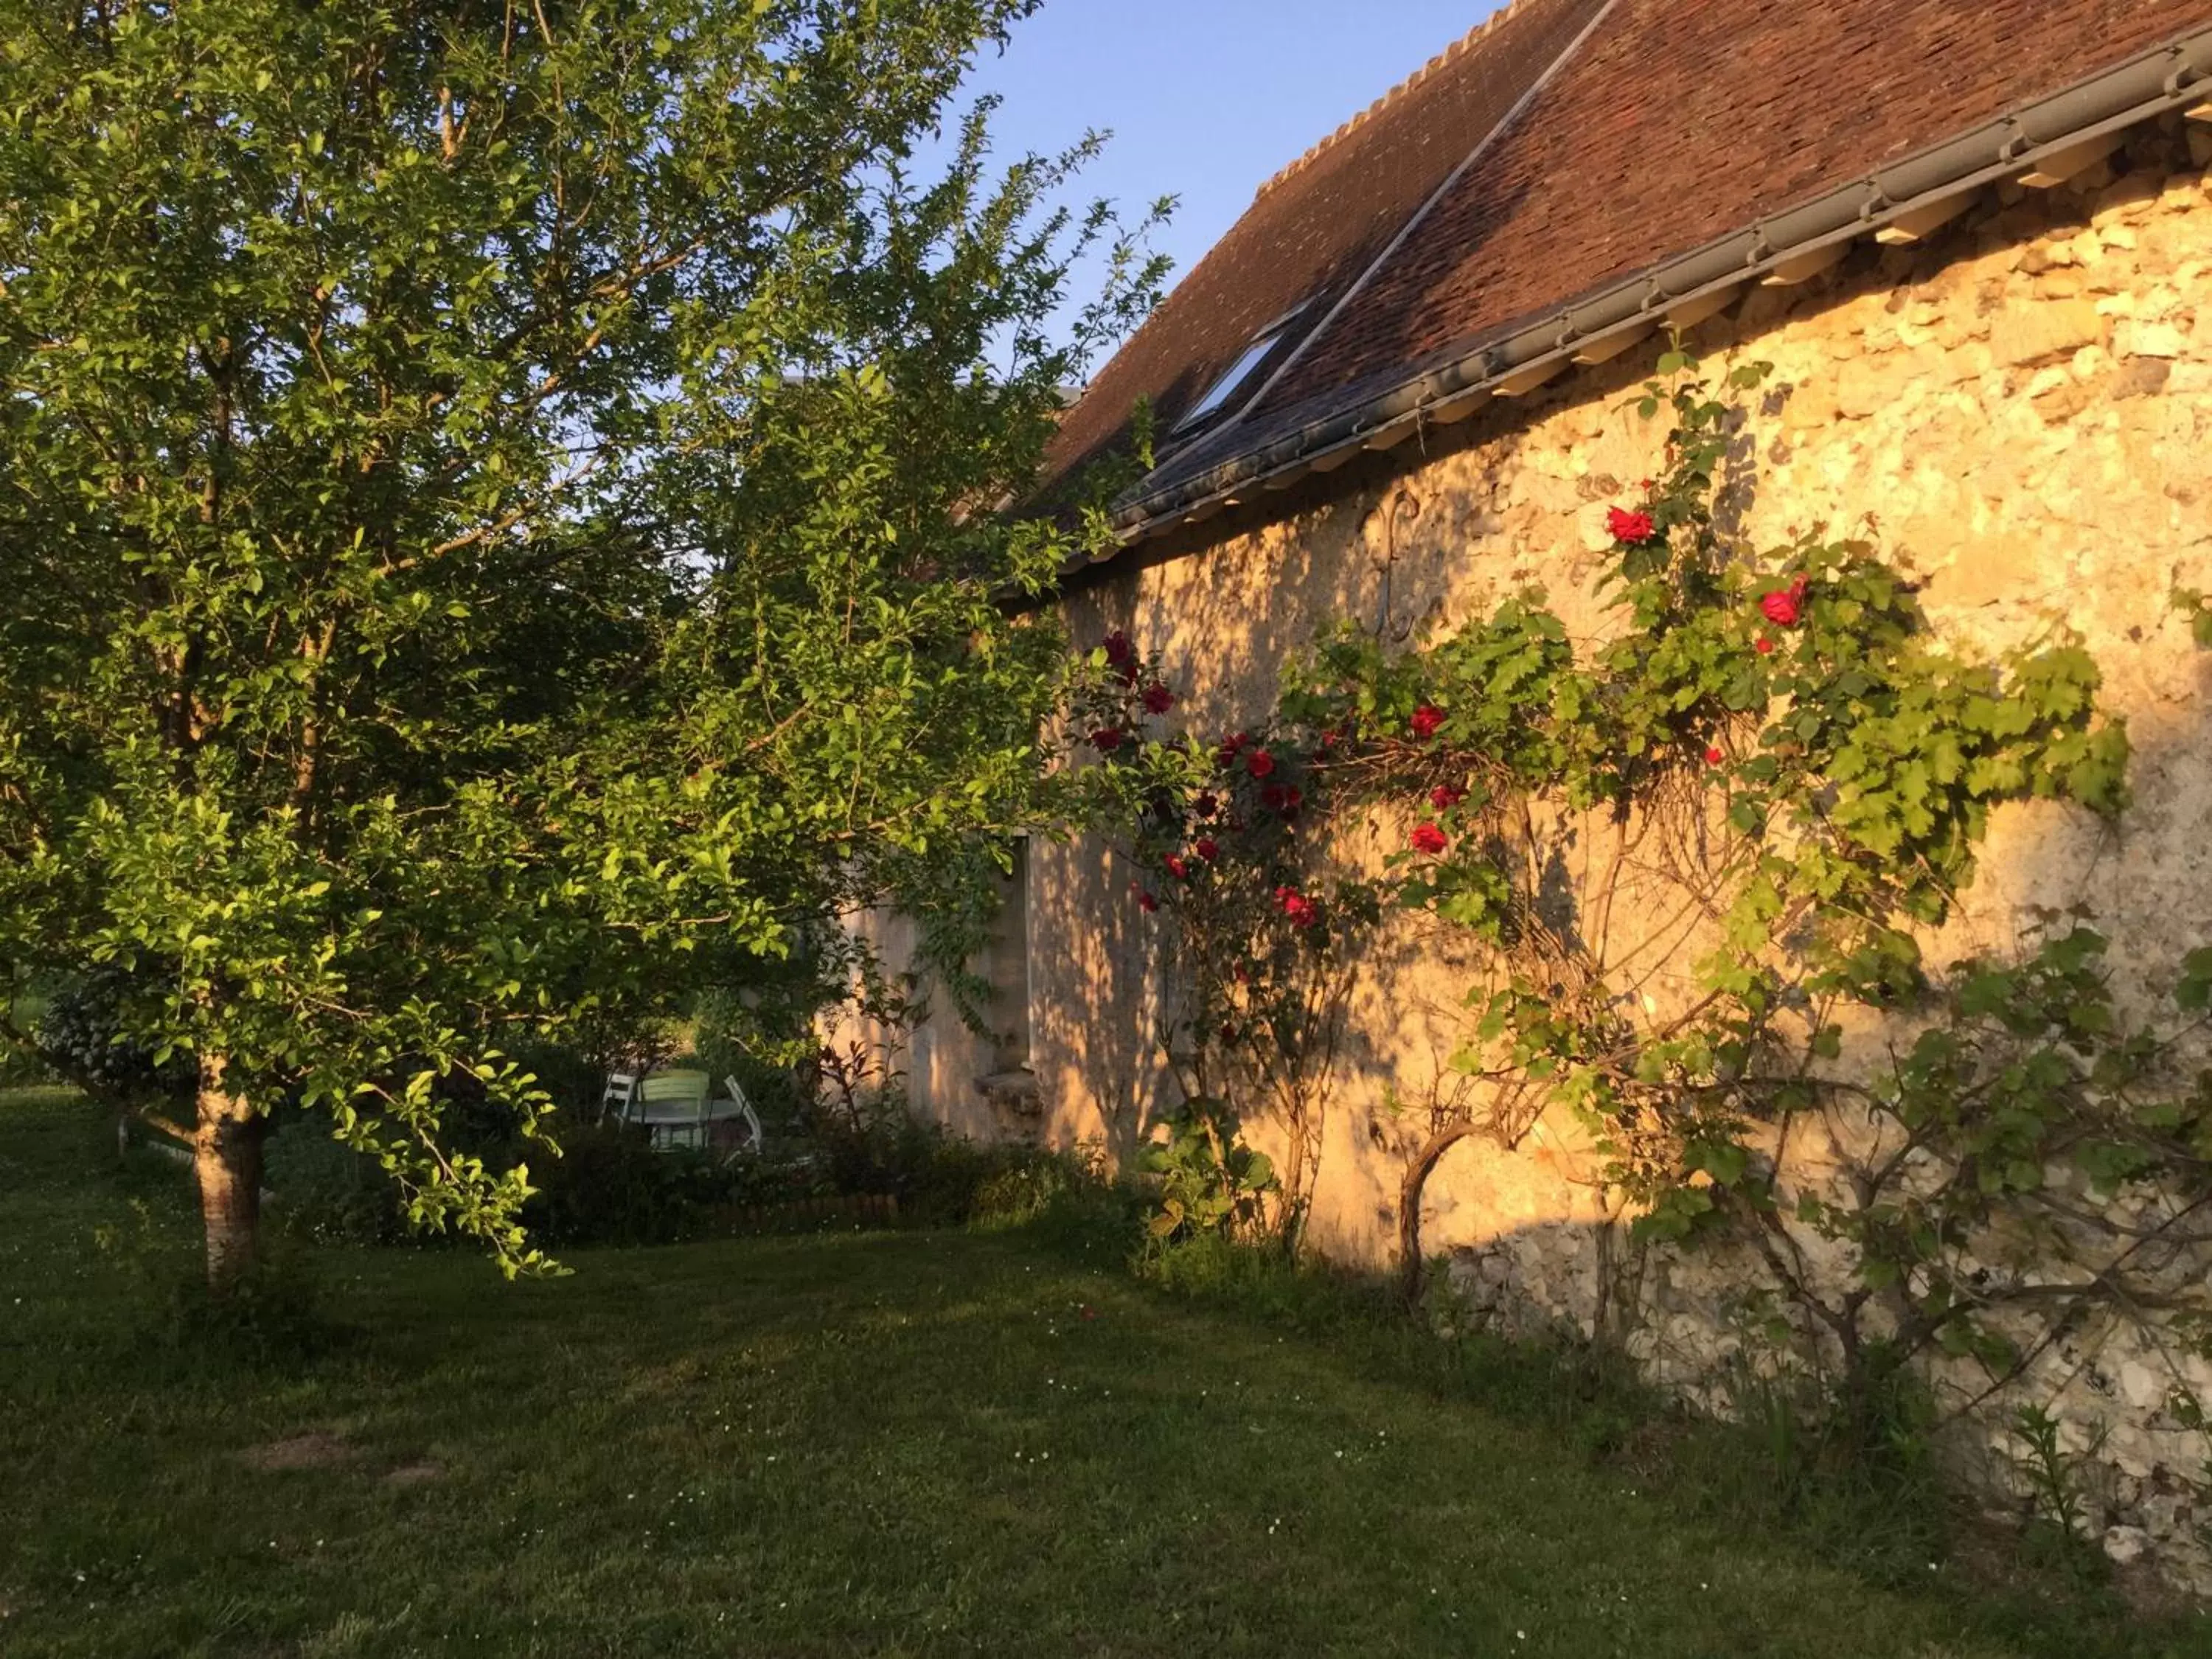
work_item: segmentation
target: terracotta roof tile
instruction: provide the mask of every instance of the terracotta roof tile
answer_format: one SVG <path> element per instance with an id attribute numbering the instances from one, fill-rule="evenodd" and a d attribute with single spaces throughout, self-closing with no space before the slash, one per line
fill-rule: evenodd
<path id="1" fill-rule="evenodd" d="M 1535 323 L 1571 302 L 2075 84 L 2212 22 L 2209 0 L 1615 0 L 1580 46 L 1464 172 L 1247 416 L 1168 455 L 1144 492 L 1164 490 L 1410 380 L 1423 368 Z M 1138 393 L 1164 386 L 1201 390 L 1257 328 L 1289 305 L 1272 264 L 1281 228 L 1266 195 L 1155 319 L 1099 376 L 1070 434 L 1070 454 L 1115 431 Z M 1291 199 L 1307 212 L 1370 198 L 1362 171 L 1387 149 L 1388 103 L 1363 142 L 1359 125 L 1316 158 L 1316 184 Z M 1432 194 L 1391 193 L 1395 226 L 1340 246 L 1382 248 Z M 1189 313 L 1244 319 L 1198 350 Z M 1553 18 L 1554 40 L 1571 44 L 1594 9 Z M 1453 137 L 1471 151 L 1492 128 L 1468 122 Z M 1358 279 L 1347 259 L 1328 279 L 1334 295 Z M 1440 182 L 1467 158 L 1464 154 L 1426 169 Z M 1419 95 L 1402 100 L 1401 119 L 1424 116 Z M 1525 89 L 1543 73 L 1536 64 L 1512 83 Z"/>
<path id="2" fill-rule="evenodd" d="M 1164 430 L 1193 405 L 1266 326 L 1302 305 L 1297 325 L 1310 328 L 1363 271 L 1599 11 L 1603 0 L 1517 0 L 1264 185 L 1252 207 L 1106 367 L 1064 421 L 1049 467 L 1062 474 L 1113 444 L 1140 397 L 1152 399 Z"/>
<path id="3" fill-rule="evenodd" d="M 1509 133 L 1468 171 L 1267 399 L 1269 410 L 1285 409 L 1534 317 L 1574 296 L 1645 268 L 2108 67 L 2212 20 L 2209 0 L 1623 0 Z"/>

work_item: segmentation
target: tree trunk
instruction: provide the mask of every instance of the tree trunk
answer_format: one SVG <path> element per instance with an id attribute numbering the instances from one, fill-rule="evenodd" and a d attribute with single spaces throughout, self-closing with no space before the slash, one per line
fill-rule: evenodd
<path id="1" fill-rule="evenodd" d="M 1408 1306 L 1418 1305 L 1425 1288 L 1425 1264 L 1422 1238 L 1422 1212 L 1426 1183 L 1448 1152 L 1476 1133 L 1474 1124 L 1461 1122 L 1437 1131 L 1423 1148 L 1402 1178 L 1399 1208 L 1401 1293 Z"/>
<path id="2" fill-rule="evenodd" d="M 226 1060 L 222 1055 L 204 1055 L 200 1060 L 194 1152 L 205 1235 L 206 1267 L 210 1289 L 220 1294 L 228 1290 L 256 1263 L 265 1121 L 245 1096 L 225 1088 Z"/>

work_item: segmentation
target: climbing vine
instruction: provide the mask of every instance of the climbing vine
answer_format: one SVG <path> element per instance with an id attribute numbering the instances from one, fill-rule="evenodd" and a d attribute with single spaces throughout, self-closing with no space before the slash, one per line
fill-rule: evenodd
<path id="1" fill-rule="evenodd" d="M 1169 988 L 1158 1037 L 1183 1091 L 1154 1164 L 1167 1182 L 1158 1237 L 1193 1231 L 1271 1231 L 1294 1244 L 1317 1166 L 1327 1108 L 1358 951 L 1382 915 L 1377 884 L 1343 870 L 1317 880 L 1307 850 L 1311 824 L 1326 819 L 1332 755 L 1345 739 L 1341 732 L 1302 732 L 1280 723 L 1206 742 L 1192 734 L 1153 735 L 1176 705 L 1175 694 L 1126 636 L 1117 632 L 1097 648 L 1078 714 L 1100 763 L 1090 772 L 1102 817 L 1125 831 L 1133 904 L 1164 920 Z M 1235 1150 L 1249 1107 L 1270 1113 L 1285 1131 L 1281 1164 Z"/>
<path id="2" fill-rule="evenodd" d="M 2112 818 L 2126 805 L 2127 732 L 2098 709 L 2098 665 L 2063 633 L 2002 656 L 1975 656 L 1936 637 L 1909 578 L 1868 540 L 1812 531 L 1771 550 L 1749 547 L 1717 504 L 1741 484 L 1740 404 L 1771 371 L 1753 362 L 1717 375 L 1676 348 L 1638 401 L 1669 426 L 1658 475 L 1612 510 L 1598 617 L 1580 638 L 1541 590 L 1513 594 L 1487 616 L 1403 647 L 1344 625 L 1291 665 L 1269 728 L 1215 741 L 1172 731 L 1176 696 L 1154 664 L 1118 634 L 1097 651 L 1086 719 L 1102 811 L 1122 830 L 1136 904 L 1158 915 L 1180 995 L 1164 1034 L 1197 1121 L 1214 1130 L 1270 1109 L 1290 1131 L 1284 1207 L 1304 1205 L 1356 959 L 1388 912 L 1413 913 L 1477 947 L 1453 1094 L 1413 1156 L 1400 1213 L 1408 1271 L 1419 1273 L 1421 1184 L 1452 1144 L 1486 1133 L 1509 1145 L 1548 1110 L 1577 1114 L 1644 1239 L 1733 1239 L 1856 1391 L 1933 1347 L 1981 1364 L 1993 1392 L 2098 1305 L 2202 1334 L 2211 1306 L 2185 1270 L 2212 1194 L 2212 1083 L 2187 1069 L 2212 991 L 2212 951 L 2179 964 L 2173 1018 L 2155 1030 L 2129 1024 L 2110 988 L 2106 941 L 2067 917 L 2050 917 L 2024 961 L 1929 972 L 1919 941 L 1952 914 L 1996 806 L 2040 799 Z M 1833 1182 L 1792 1176 L 1785 1153 L 1817 1121 L 1845 1154 Z M 1838 1246 L 1844 1282 L 1810 1264 Z"/>

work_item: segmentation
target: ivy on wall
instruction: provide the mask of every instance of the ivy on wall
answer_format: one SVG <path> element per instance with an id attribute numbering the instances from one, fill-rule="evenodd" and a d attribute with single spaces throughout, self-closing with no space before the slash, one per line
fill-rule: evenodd
<path id="1" fill-rule="evenodd" d="M 1295 1241 L 1340 1059 L 1352 982 L 1386 915 L 1408 913 L 1477 948 L 1453 1093 L 1411 1158 L 1400 1216 L 1408 1275 L 1419 1273 L 1422 1184 L 1451 1145 L 1482 1134 L 1510 1145 L 1546 1111 L 1578 1114 L 1646 1240 L 1734 1242 L 1783 1321 L 1862 1395 L 1932 1348 L 1978 1363 L 1993 1395 L 2093 1313 L 2117 1312 L 2203 1349 L 2212 1311 L 2191 1254 L 2212 1240 L 2212 1075 L 2188 1069 L 2212 992 L 2212 951 L 2179 964 L 2172 1017 L 2152 1030 L 2129 1024 L 2108 986 L 2106 941 L 2070 917 L 2051 916 L 2025 960 L 1929 971 L 1918 940 L 1953 912 L 1997 805 L 2046 799 L 2115 819 L 2127 806 L 2125 726 L 2099 710 L 2099 665 L 2063 633 L 2001 657 L 1965 653 L 1936 636 L 1908 576 L 1868 542 L 1812 532 L 1763 551 L 1748 546 L 1716 503 L 1749 486 L 1741 404 L 1771 373 L 1755 362 L 1714 376 L 1677 346 L 1638 401 L 1670 426 L 1657 476 L 1611 514 L 1600 637 L 1578 639 L 1542 591 L 1521 592 L 1454 632 L 1397 647 L 1344 625 L 1291 665 L 1269 726 L 1213 741 L 1172 730 L 1176 693 L 1121 635 L 1097 650 L 1081 713 L 1099 763 L 1085 777 L 1136 871 L 1132 902 L 1159 914 L 1172 996 L 1159 1035 L 1186 1088 L 1168 1158 L 1224 1195 L 1201 1217 L 1188 1204 L 1164 1226 L 1257 1224 L 1248 1178 L 1230 1169 L 1237 1123 L 1262 1111 L 1287 1132 L 1268 1219 Z M 1817 1121 L 1842 1162 L 1831 1180 L 1802 1180 L 1786 1153 Z M 1363 820 L 1389 843 L 1379 859 L 1355 850 Z"/>

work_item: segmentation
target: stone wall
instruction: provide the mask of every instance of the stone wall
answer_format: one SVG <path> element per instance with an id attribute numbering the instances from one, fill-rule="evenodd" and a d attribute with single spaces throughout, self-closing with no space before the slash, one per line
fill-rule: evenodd
<path id="1" fill-rule="evenodd" d="M 1872 538 L 1924 580 L 1923 603 L 1944 636 L 1998 651 L 2070 626 L 2098 659 L 2136 744 L 2135 805 L 2117 831 L 2056 806 L 2008 807 L 1996 817 L 1968 902 L 1929 949 L 1932 962 L 2015 950 L 2039 912 L 2082 905 L 2112 940 L 2120 979 L 2142 995 L 2212 928 L 2212 754 L 2204 729 L 2212 666 L 2168 602 L 2176 584 L 2212 587 L 2212 131 L 2172 120 L 2064 191 L 2006 189 L 1925 246 L 1858 251 L 1830 276 L 1799 288 L 1756 288 L 1693 337 L 1708 357 L 1738 351 L 1776 364 L 1772 394 L 1753 418 L 1756 491 L 1730 505 L 1754 544 L 1780 544 L 1796 526 L 1869 518 Z M 1079 641 L 1126 628 L 1184 696 L 1177 716 L 1208 735 L 1259 720 L 1273 705 L 1282 659 L 1346 616 L 1394 633 L 1482 614 L 1516 589 L 1540 585 L 1578 636 L 1616 625 L 1589 586 L 1610 545 L 1603 515 L 1656 469 L 1658 434 L 1626 404 L 1649 365 L 1642 350 L 1313 483 L 1205 526 L 1202 540 L 1128 561 L 1066 602 Z M 1428 1183 L 1423 1231 L 1473 1316 L 1522 1329 L 1557 1326 L 1620 1337 L 1654 1376 L 1725 1409 L 1747 1273 L 1723 1254 L 1634 1251 L 1575 1123 L 1545 1118 L 1509 1150 L 1480 1139 L 1455 1146 Z M 1015 1109 L 976 1091 L 963 1033 L 919 1033 L 913 1081 L 921 1107 L 969 1133 L 1097 1142 L 1126 1161 L 1175 1093 L 1158 1054 L 1157 919 L 1129 902 L 1130 873 L 1097 841 L 1034 849 L 1028 919 L 1036 1100 Z M 1401 928 L 1380 946 L 1356 994 L 1349 1043 L 1327 1121 L 1310 1237 L 1334 1255 L 1381 1265 L 1397 1248 L 1399 1192 L 1421 1104 L 1449 1086 L 1467 978 L 1447 939 Z M 2212 1566 L 2194 1529 L 2212 1510 L 2198 1486 L 2211 1449 L 2166 1409 L 2176 1384 L 2212 1401 L 2212 1373 L 2113 1330 L 2089 1330 L 2049 1352 L 2021 1389 L 2064 1415 L 2071 1445 L 2092 1458 L 2097 1509 L 2115 1555 L 2151 1554 L 2175 1574 L 2212 1589 Z M 1994 1492 L 2004 1470 L 1991 1439 L 1980 1450 Z"/>

